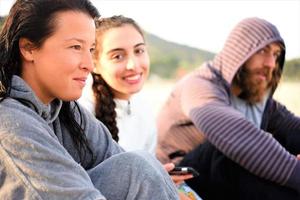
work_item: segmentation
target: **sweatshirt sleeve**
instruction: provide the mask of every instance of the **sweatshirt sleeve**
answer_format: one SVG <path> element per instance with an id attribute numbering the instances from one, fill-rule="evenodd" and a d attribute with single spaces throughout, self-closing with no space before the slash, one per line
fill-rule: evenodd
<path id="1" fill-rule="evenodd" d="M 294 149 L 293 151 L 295 155 L 300 153 L 300 117 L 296 116 L 291 112 L 283 105 L 275 100 L 271 99 L 269 103 L 268 115 L 270 123 L 268 123 L 268 129 L 274 136 L 280 140 L 282 140 L 284 145 L 286 146 L 286 145 Z M 295 141 L 290 141 L 293 140 Z"/>
<path id="2" fill-rule="evenodd" d="M 49 126 L 37 117 L 35 118 L 25 113 L 10 111 L 6 113 L 1 113 L 0 140 L 0 156 L 1 170 L 6 176 L 1 176 L 1 180 L 7 188 L 6 192 L 11 191 L 15 198 L 20 199 L 92 199 L 106 200 L 100 191 L 95 188 L 89 176 L 81 165 L 76 162 L 59 142 Z"/>
<path id="3" fill-rule="evenodd" d="M 206 138 L 218 149 L 222 152 L 229 158 L 252 173 L 265 179 L 284 185 L 291 177 L 291 173 L 298 177 L 293 177 L 294 181 L 289 186 L 300 191 L 299 183 L 300 178 L 298 170 L 299 161 L 284 148 L 279 142 L 275 140 L 271 134 L 260 129 L 250 122 L 236 110 L 229 105 L 229 101 L 225 90 L 223 91 L 216 85 L 209 81 L 196 78 L 186 83 L 183 89 L 181 101 L 183 110 L 190 118 L 196 127 L 205 134 Z"/>

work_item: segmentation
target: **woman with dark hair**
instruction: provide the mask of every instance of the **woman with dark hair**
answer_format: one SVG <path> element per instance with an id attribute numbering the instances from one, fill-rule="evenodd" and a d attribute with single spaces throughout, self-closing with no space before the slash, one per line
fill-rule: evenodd
<path id="1" fill-rule="evenodd" d="M 156 127 L 154 117 L 151 112 L 149 104 L 138 92 L 142 89 L 145 81 L 149 73 L 150 63 L 143 31 L 133 19 L 120 15 L 100 19 L 97 21 L 98 25 L 96 31 L 96 43 L 94 59 L 95 68 L 84 90 L 83 95 L 79 100 L 80 103 L 94 114 L 96 118 L 105 124 L 110 131 L 114 140 L 119 143 L 121 147 L 128 151 L 139 150 L 146 150 L 155 156 L 156 138 Z M 179 187 L 179 192 L 181 199 L 201 199 L 188 186 L 184 185 L 183 181 L 192 177 L 192 175 L 175 175 L 171 177 Z M 167 171 L 171 171 L 175 164 L 169 163 L 164 166 Z"/>
<path id="2" fill-rule="evenodd" d="M 103 122 L 109 130 L 114 140 L 120 144 L 126 151 L 137 150 L 145 150 L 155 155 L 156 139 L 156 132 L 154 116 L 145 98 L 138 94 L 142 88 L 149 73 L 149 58 L 143 32 L 139 26 L 133 19 L 119 15 L 100 19 L 97 23 L 99 24 L 96 30 L 96 43 L 94 60 L 95 66 L 94 73 L 89 77 L 88 82 L 83 92 L 83 96 L 79 99 L 79 103 L 95 114 L 96 118 Z"/>
<path id="3" fill-rule="evenodd" d="M 95 47 L 95 23 L 94 19 L 100 17 L 97 9 L 87 0 L 17 0 L 10 11 L 0 34 L 0 160 L 1 174 L 0 199 L 136 199 L 178 199 L 175 187 L 165 170 L 161 167 L 160 163 L 147 153 L 142 151 L 126 153 L 113 141 L 110 134 L 104 126 L 90 114 L 76 104 L 75 100 L 79 98 L 86 81 L 87 75 L 93 70 L 92 54 Z"/>

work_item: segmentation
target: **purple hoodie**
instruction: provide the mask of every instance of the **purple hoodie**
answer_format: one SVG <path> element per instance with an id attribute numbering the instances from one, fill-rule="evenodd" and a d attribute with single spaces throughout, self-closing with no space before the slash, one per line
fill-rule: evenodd
<path id="1" fill-rule="evenodd" d="M 281 134 L 280 137 L 286 137 L 287 131 L 296 130 L 300 133 L 300 119 L 288 111 L 284 106 L 277 102 L 270 96 L 266 107 L 264 111 L 264 116 L 261 123 L 267 127 L 260 129 L 250 122 L 238 111 L 231 106 L 230 95 L 230 88 L 233 78 L 240 67 L 256 52 L 267 45 L 273 42 L 281 42 L 284 48 L 284 42 L 275 26 L 265 20 L 257 18 L 248 18 L 240 22 L 231 32 L 221 52 L 215 56 L 214 60 L 206 63 L 177 83 L 166 103 L 162 109 L 158 117 L 158 143 L 157 156 L 163 162 L 168 162 L 168 155 L 178 150 L 183 150 L 187 152 L 199 145 L 205 138 L 229 158 L 247 170 L 256 175 L 265 179 L 296 189 L 300 192 L 300 162 L 292 155 L 274 138 L 274 134 Z M 284 49 L 279 60 L 279 66 L 283 68 L 285 54 Z M 287 130 L 285 131 L 277 131 L 275 130 Z"/>

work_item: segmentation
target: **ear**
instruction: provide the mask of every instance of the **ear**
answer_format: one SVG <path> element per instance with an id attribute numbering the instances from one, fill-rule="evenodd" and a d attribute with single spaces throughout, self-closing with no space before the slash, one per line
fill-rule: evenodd
<path id="1" fill-rule="evenodd" d="M 25 61 L 33 62 L 34 60 L 33 55 L 33 51 L 34 47 L 33 43 L 29 40 L 25 38 L 20 38 L 19 43 L 19 47 L 21 55 Z"/>

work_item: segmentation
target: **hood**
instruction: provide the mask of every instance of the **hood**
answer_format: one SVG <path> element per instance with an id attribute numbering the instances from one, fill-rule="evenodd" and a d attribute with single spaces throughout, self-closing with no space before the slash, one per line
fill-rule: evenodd
<path id="1" fill-rule="evenodd" d="M 43 104 L 34 93 L 33 91 L 22 78 L 19 77 L 14 75 L 12 79 L 12 82 L 11 89 L 9 97 L 14 99 L 18 101 L 24 105 L 32 109 L 46 121 L 49 123 L 51 123 L 57 118 L 60 111 L 63 102 L 57 99 L 53 101 L 48 105 Z"/>
<path id="2" fill-rule="evenodd" d="M 273 42 L 278 42 L 282 43 L 283 48 L 281 56 L 279 60 L 279 66 L 283 68 L 285 57 L 285 45 L 283 40 L 281 37 L 279 32 L 275 26 L 267 21 L 259 18 L 246 18 L 236 25 L 229 35 L 221 52 L 217 54 L 212 62 L 212 66 L 217 70 L 230 86 L 236 73 L 241 66 L 255 53 L 267 45 Z"/>

